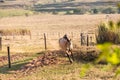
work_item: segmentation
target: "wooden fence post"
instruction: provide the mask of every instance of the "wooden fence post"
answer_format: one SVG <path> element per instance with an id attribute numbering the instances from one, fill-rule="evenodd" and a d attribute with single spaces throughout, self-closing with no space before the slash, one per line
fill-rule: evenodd
<path id="1" fill-rule="evenodd" d="M 47 45 L 46 38 L 46 34 L 44 32 L 44 40 L 45 50 L 47 50 Z"/>
<path id="2" fill-rule="evenodd" d="M 73 36 L 73 32 L 71 32 L 71 35 L 73 39 L 74 34 Z"/>
<path id="3" fill-rule="evenodd" d="M 7 46 L 8 58 L 8 67 L 11 68 L 11 64 L 10 53 L 10 48 L 11 47 Z"/>
<path id="4" fill-rule="evenodd" d="M 2 50 L 2 37 L 0 35 L 0 50 Z"/>
<path id="5" fill-rule="evenodd" d="M 92 37 L 93 36 L 88 37 L 90 38 L 90 44 L 88 45 L 92 46 L 93 45 L 92 40 L 93 42 Z"/>
<path id="6" fill-rule="evenodd" d="M 83 40 L 82 39 L 83 33 L 80 34 L 81 38 L 81 47 L 83 44 Z"/>
<path id="7" fill-rule="evenodd" d="M 87 46 L 89 46 L 89 35 L 87 33 Z"/>

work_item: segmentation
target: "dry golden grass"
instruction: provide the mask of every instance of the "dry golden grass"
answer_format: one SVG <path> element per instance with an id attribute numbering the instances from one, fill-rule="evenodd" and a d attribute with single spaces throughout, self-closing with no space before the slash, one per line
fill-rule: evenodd
<path id="1" fill-rule="evenodd" d="M 2 18 L 0 21 L 0 29 L 3 28 L 30 28 L 31 30 L 40 32 L 43 31 L 41 32 L 51 31 L 49 32 L 54 31 L 64 31 L 62 30 L 67 31 L 81 31 L 97 28 L 97 25 L 101 22 L 107 21 L 106 19 L 106 15 L 102 14 L 94 15 L 53 15 L 45 14 L 47 15 L 41 14 L 39 15 L 32 16 L 26 17 L 25 16 L 19 17 L 12 17 Z M 112 20 L 118 20 L 120 15 L 118 14 L 111 14 L 109 15 Z"/>
<path id="2" fill-rule="evenodd" d="M 0 29 L 6 29 L 23 28 L 30 29 L 32 33 L 32 39 L 30 39 L 30 36 L 15 36 L 15 39 L 13 39 L 13 36 L 7 36 L 3 36 L 3 49 L 0 53 L 0 56 L 5 55 L 7 55 L 6 49 L 6 45 L 10 44 L 11 50 L 11 54 L 17 53 L 30 54 L 31 56 L 27 58 L 29 58 L 35 56 L 37 52 L 43 51 L 44 50 L 44 46 L 43 33 L 48 33 L 47 40 L 48 48 L 51 49 L 55 49 L 55 50 L 59 49 L 58 46 L 58 39 L 66 33 L 72 32 L 74 33 L 73 38 L 74 43 L 75 41 L 75 45 L 80 46 L 80 39 L 79 34 L 80 32 L 95 31 L 93 30 L 97 29 L 97 25 L 101 22 L 108 21 L 104 18 L 106 18 L 106 15 L 54 15 L 43 14 L 39 15 L 32 16 L 24 17 L 26 16 L 13 17 L 1 18 L 0 21 Z M 10 80 L 10 79 L 14 80 L 18 79 L 19 80 L 36 80 L 40 79 L 49 80 L 49 79 L 54 80 L 58 79 L 59 80 L 83 80 L 87 79 L 88 80 L 90 79 L 95 80 L 93 79 L 100 80 L 108 80 L 106 79 L 112 80 L 113 75 L 114 73 L 108 70 L 102 70 L 104 66 L 108 66 L 106 65 L 95 65 L 95 67 L 92 67 L 90 71 L 86 75 L 86 77 L 82 78 L 80 78 L 81 67 L 83 67 L 80 65 L 87 64 L 83 62 L 76 63 L 76 62 L 71 65 L 65 64 L 58 65 L 48 66 L 42 68 L 38 68 L 35 73 L 33 73 L 30 75 L 19 78 L 14 74 L 16 70 L 20 69 L 20 67 L 30 60 L 25 58 L 24 60 L 20 60 L 14 63 L 14 64 L 11 69 L 8 69 L 7 66 L 4 65 L 0 67 L 1 72 L 0 73 L 0 79 L 5 80 Z M 110 16 L 112 20 L 118 20 L 120 16 L 119 14 L 111 14 Z M 59 37 L 58 33 L 59 31 L 61 34 Z M 38 32 L 40 36 L 34 36 L 38 34 Z M 52 34 L 53 32 L 54 34 L 54 35 Z M 66 58 L 65 58 L 63 59 L 68 59 Z M 4 55 L 3 53 L 4 51 Z"/>
<path id="3" fill-rule="evenodd" d="M 19 28 L 27 29 L 31 31 L 31 35 L 32 39 L 30 41 L 30 36 L 14 36 L 16 37 L 10 36 L 3 36 L 3 45 L 11 44 L 10 45 L 13 52 L 15 51 L 22 52 L 29 52 L 27 51 L 33 52 L 37 52 L 43 50 L 44 50 L 44 46 L 43 33 L 47 33 L 47 45 L 48 49 L 59 49 L 58 44 L 58 39 L 64 35 L 65 33 L 72 34 L 73 34 L 72 37 L 73 43 L 74 43 L 76 47 L 80 47 L 80 33 L 83 32 L 91 31 L 94 32 L 97 28 L 99 23 L 107 21 L 106 16 L 105 14 L 91 15 L 58 15 L 44 14 L 41 14 L 32 16 L 24 17 L 26 16 L 13 17 L 1 18 L 0 21 L 0 29 L 5 29 L 7 30 Z M 113 20 L 114 21 L 118 20 L 120 16 L 119 14 L 109 14 L 109 19 Z M 60 32 L 60 36 L 59 34 Z M 74 33 L 71 33 L 72 32 Z M 13 39 L 14 38 L 16 39 Z"/>
<path id="4" fill-rule="evenodd" d="M 0 34 L 4 36 L 5 34 L 6 36 L 9 35 L 10 37 L 10 35 L 14 36 L 15 35 L 30 35 L 31 34 L 30 30 L 26 29 L 20 29 L 16 28 L 18 29 L 2 29 L 0 30 Z"/>

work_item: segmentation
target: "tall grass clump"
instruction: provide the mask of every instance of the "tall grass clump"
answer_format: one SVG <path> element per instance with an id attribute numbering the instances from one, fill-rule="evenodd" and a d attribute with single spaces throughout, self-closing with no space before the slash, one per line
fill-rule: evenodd
<path id="1" fill-rule="evenodd" d="M 28 29 L 1 29 L 0 32 L 1 35 L 3 36 L 7 36 L 10 35 L 8 36 L 13 35 L 30 35 L 31 33 L 32 32 Z"/>
<path id="2" fill-rule="evenodd" d="M 113 43 L 118 44 L 120 43 L 120 21 L 117 22 L 109 21 L 106 23 L 102 23 L 98 26 L 98 30 L 97 41 L 99 43 L 109 42 Z"/>

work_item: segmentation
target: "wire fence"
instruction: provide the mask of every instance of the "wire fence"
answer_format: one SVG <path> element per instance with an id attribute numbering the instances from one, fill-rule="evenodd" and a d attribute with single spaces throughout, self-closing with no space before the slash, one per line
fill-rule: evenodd
<path id="1" fill-rule="evenodd" d="M 96 37 L 95 33 L 89 32 L 90 33 L 82 32 L 66 32 L 68 33 L 64 32 L 50 32 L 48 33 L 34 33 L 30 35 L 20 35 L 14 36 L 16 35 L 8 36 L 4 36 L 0 37 L 2 38 L 0 41 L 1 45 L 0 45 L 1 47 L 0 48 L 2 49 L 2 45 L 7 44 L 13 44 L 11 43 L 17 41 L 26 41 L 26 44 L 29 43 L 27 44 L 31 43 L 33 45 L 39 44 L 40 45 L 44 46 L 45 50 L 50 48 L 49 47 L 53 48 L 52 47 L 54 46 L 55 48 L 55 44 L 59 44 L 58 43 L 59 38 L 63 37 L 65 34 L 70 35 L 68 36 L 72 39 L 73 43 L 73 44 L 75 47 L 78 46 L 76 47 L 81 46 L 94 46 L 96 43 Z M 21 43 L 22 46 L 22 42 Z M 41 44 L 40 43 L 41 41 Z"/>

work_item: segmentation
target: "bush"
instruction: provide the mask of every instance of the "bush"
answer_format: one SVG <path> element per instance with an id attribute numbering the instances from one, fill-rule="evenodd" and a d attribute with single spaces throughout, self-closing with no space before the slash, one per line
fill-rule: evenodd
<path id="1" fill-rule="evenodd" d="M 72 13 L 77 14 L 85 14 L 87 10 L 83 8 L 78 8 L 72 11 L 74 12 Z"/>
<path id="2" fill-rule="evenodd" d="M 99 12 L 99 10 L 95 8 L 91 10 L 93 14 L 98 14 Z"/>
<path id="3" fill-rule="evenodd" d="M 105 26 L 105 24 L 100 24 L 98 27 L 98 31 L 97 42 L 99 43 L 103 43 L 107 40 L 104 38 L 106 38 L 104 34 L 106 33 L 107 29 Z"/>
<path id="4" fill-rule="evenodd" d="M 107 8 L 103 10 L 102 9 L 102 13 L 108 14 L 117 13 L 117 10 L 114 8 L 110 7 L 108 8 Z"/>
<path id="5" fill-rule="evenodd" d="M 74 10 L 73 11 L 74 14 L 79 14 L 80 13 L 80 9 L 76 9 Z"/>
<path id="6" fill-rule="evenodd" d="M 98 63 L 102 61 L 106 63 L 107 63 L 111 64 L 111 68 L 109 69 L 114 70 L 115 74 L 113 80 L 117 80 L 118 75 L 120 75 L 120 67 L 119 69 L 120 61 L 120 47 L 118 46 L 116 46 L 111 43 L 103 43 L 105 44 L 100 44 L 96 46 L 100 49 L 101 52 L 98 58 L 97 60 L 96 58 L 96 63 Z"/>
<path id="7" fill-rule="evenodd" d="M 109 42 L 119 44 L 120 42 L 120 30 L 119 32 L 120 28 L 120 21 L 119 21 L 116 23 L 112 21 L 107 22 L 109 23 L 103 23 L 98 26 L 98 30 L 97 41 L 99 43 Z"/>
<path id="8" fill-rule="evenodd" d="M 117 5 L 118 9 L 118 13 L 120 13 L 120 1 Z"/>
<path id="9" fill-rule="evenodd" d="M 67 0 L 70 1 L 76 1 L 74 0 Z"/>
<path id="10" fill-rule="evenodd" d="M 96 46 L 101 50 L 101 55 L 100 53 L 98 60 L 97 58 L 97 62 L 104 60 L 108 63 L 113 64 L 111 65 L 115 65 L 120 64 L 120 48 L 117 46 L 112 47 L 114 46 L 110 43 L 103 43 L 105 44 L 100 44 Z"/>

